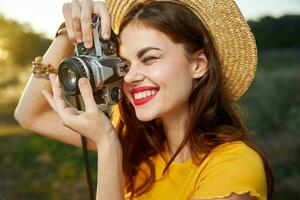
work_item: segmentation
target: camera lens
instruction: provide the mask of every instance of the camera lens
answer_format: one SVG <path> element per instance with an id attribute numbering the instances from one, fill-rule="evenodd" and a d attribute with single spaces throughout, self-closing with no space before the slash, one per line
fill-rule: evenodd
<path id="1" fill-rule="evenodd" d="M 77 83 L 77 79 L 76 75 L 73 70 L 69 68 L 67 71 L 66 77 L 66 81 L 68 81 L 68 85 L 75 85 Z"/>
<path id="2" fill-rule="evenodd" d="M 64 59 L 60 64 L 58 70 L 58 74 L 60 82 L 64 90 L 70 95 L 76 95 L 80 94 L 79 88 L 78 86 L 78 82 L 80 78 L 84 77 L 88 78 L 91 82 L 93 87 L 93 76 L 89 61 L 86 57 L 72 57 Z"/>
<path id="3" fill-rule="evenodd" d="M 76 75 L 72 69 L 68 69 L 67 75 L 66 79 L 71 83 L 68 84 L 72 85 L 76 84 L 77 79 L 76 76 Z"/>
<path id="4" fill-rule="evenodd" d="M 113 87 L 115 88 L 112 88 L 111 93 L 111 97 L 114 102 L 118 102 L 122 99 L 123 95 L 123 93 L 121 89 L 122 88 L 117 87 Z"/>

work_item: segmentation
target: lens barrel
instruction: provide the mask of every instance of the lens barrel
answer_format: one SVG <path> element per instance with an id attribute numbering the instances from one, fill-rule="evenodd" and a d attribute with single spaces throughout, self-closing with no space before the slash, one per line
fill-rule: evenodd
<path id="1" fill-rule="evenodd" d="M 93 88 L 95 87 L 94 84 L 93 72 L 91 68 L 91 64 L 88 58 L 83 56 L 79 56 L 77 57 L 72 57 L 64 59 L 60 64 L 58 70 L 58 76 L 61 84 L 63 88 L 68 94 L 72 96 L 80 94 L 78 83 L 79 79 L 83 77 L 88 78 Z"/>

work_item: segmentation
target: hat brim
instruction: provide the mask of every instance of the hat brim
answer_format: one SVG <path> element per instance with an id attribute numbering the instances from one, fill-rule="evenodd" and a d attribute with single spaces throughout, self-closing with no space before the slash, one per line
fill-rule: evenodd
<path id="1" fill-rule="evenodd" d="M 185 5 L 190 8 L 199 18 L 203 22 L 211 36 L 221 65 L 224 83 L 229 96 L 234 101 L 238 100 L 248 89 L 255 76 L 257 61 L 257 49 L 255 39 L 246 21 L 236 3 L 234 0 L 219 0 L 217 1 L 211 0 L 158 0 L 156 1 L 175 2 Z M 147 2 L 149 0 L 106 0 L 107 6 L 112 18 L 112 27 L 116 34 L 118 34 L 120 25 L 123 19 L 133 6 L 138 4 Z"/>

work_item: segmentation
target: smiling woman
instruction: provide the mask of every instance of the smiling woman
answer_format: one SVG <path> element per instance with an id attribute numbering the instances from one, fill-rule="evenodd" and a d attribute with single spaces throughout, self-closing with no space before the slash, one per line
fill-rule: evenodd
<path id="1" fill-rule="evenodd" d="M 199 70 L 193 73 L 190 69 L 193 63 L 190 63 L 185 53 L 183 45 L 174 43 L 170 38 L 161 32 L 150 28 L 142 23 L 136 22 L 131 22 L 122 32 L 120 38 L 122 42 L 120 48 L 120 54 L 122 58 L 126 58 L 126 63 L 129 68 L 127 74 L 124 78 L 123 88 L 128 100 L 134 105 L 136 117 L 142 121 L 150 121 L 156 118 L 170 118 L 175 112 L 171 109 L 176 109 L 177 116 L 181 116 L 180 111 L 183 114 L 187 107 L 187 97 L 190 96 L 193 77 L 198 78 L 202 76 L 207 70 L 206 63 L 199 65 Z M 200 60 L 203 55 L 198 55 Z M 134 40 L 135 45 L 132 44 Z"/>
<path id="2" fill-rule="evenodd" d="M 254 37 L 234 0 L 219 1 L 203 0 L 162 0 L 157 1 L 147 0 L 112 0 L 107 2 L 75 1 L 64 5 L 63 11 L 65 17 L 66 29 L 56 38 L 44 57 L 43 62 L 57 68 L 61 59 L 70 55 L 74 49 L 73 43 L 91 47 L 94 41 L 91 26 L 93 12 L 101 17 L 101 38 L 109 39 L 111 27 L 119 37 L 119 50 L 115 56 L 121 58 L 125 73 L 122 82 L 124 97 L 114 108 L 112 123 L 98 108 L 93 95 L 92 87 L 94 80 L 87 74 L 79 80 L 78 84 L 86 109 L 81 111 L 69 106 L 63 96 L 63 90 L 56 75 L 50 74 L 50 83 L 37 77 L 31 77 L 15 112 L 15 116 L 22 126 L 43 135 L 71 144 L 80 146 L 79 134 L 89 138 L 89 148 L 98 151 L 98 174 L 97 199 L 134 199 L 138 200 L 175 199 L 181 200 L 198 199 L 249 199 L 270 200 L 272 196 L 272 173 L 267 161 L 249 138 L 249 134 L 240 115 L 239 109 L 235 103 L 248 89 L 254 77 L 257 63 L 257 51 Z"/>

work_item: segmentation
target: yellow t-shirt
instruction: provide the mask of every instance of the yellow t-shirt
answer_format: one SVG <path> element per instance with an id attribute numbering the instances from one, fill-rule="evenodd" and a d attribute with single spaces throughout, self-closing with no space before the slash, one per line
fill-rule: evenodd
<path id="1" fill-rule="evenodd" d="M 138 200 L 187 200 L 191 198 L 198 199 L 206 199 L 223 198 L 229 196 L 233 193 L 239 194 L 248 193 L 248 192 L 259 200 L 266 200 L 267 192 L 267 187 L 265 173 L 263 163 L 261 157 L 252 149 L 242 142 L 229 142 L 221 145 L 214 149 L 210 155 L 206 158 L 200 166 L 195 165 L 190 159 L 182 163 L 174 162 L 171 165 L 168 171 L 162 177 L 162 173 L 165 167 L 165 162 L 161 156 L 156 156 L 153 160 L 156 170 L 156 180 L 152 188 L 148 191 L 140 196 L 133 199 Z"/>

